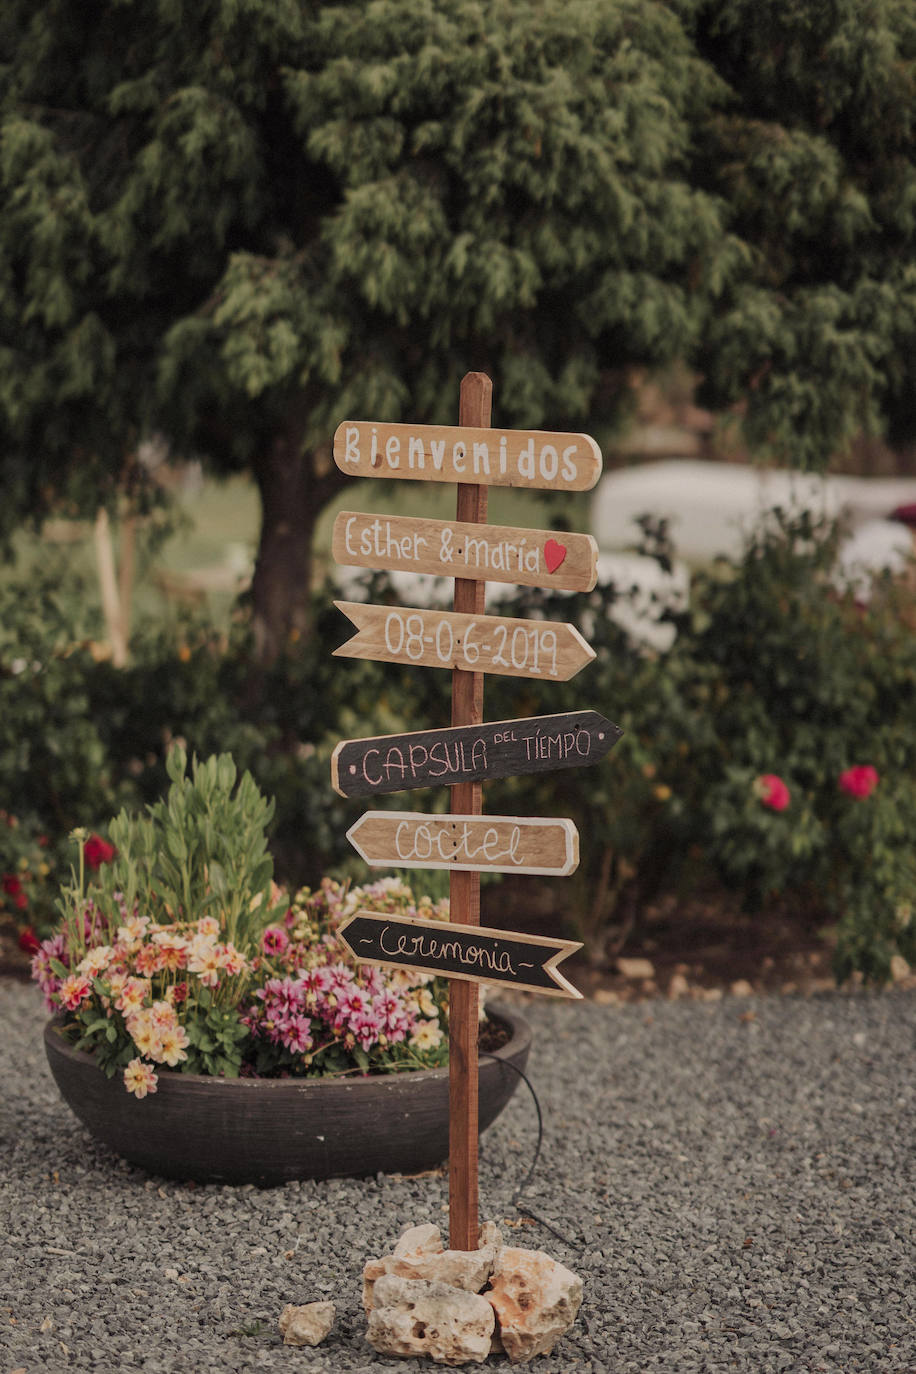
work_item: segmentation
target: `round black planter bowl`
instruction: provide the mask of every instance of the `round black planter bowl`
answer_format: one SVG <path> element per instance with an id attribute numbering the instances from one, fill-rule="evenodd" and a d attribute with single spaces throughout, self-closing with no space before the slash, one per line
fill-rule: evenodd
<path id="1" fill-rule="evenodd" d="M 51 1071 L 64 1100 L 95 1138 L 132 1163 L 161 1176 L 188 1180 L 269 1186 L 297 1179 L 371 1175 L 377 1172 L 416 1172 L 439 1165 L 448 1157 L 448 1069 L 342 1079 L 222 1079 L 165 1071 L 159 1073 L 157 1092 L 139 1100 L 126 1091 L 120 1074 L 108 1079 L 89 1054 L 72 1049 L 52 1020 L 43 1035 Z M 481 1055 L 479 1069 L 479 1130 L 490 1125 L 513 1094 L 527 1062 L 532 1033 L 525 1019 L 505 1006 L 488 1004 L 487 1016 L 509 1029 L 510 1040 L 490 1057 Z"/>

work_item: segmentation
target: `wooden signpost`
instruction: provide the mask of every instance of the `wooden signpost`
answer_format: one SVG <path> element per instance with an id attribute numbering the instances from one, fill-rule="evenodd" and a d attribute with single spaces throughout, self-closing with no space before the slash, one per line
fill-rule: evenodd
<path id="1" fill-rule="evenodd" d="M 458 728 L 416 732 L 339 742 L 332 755 L 331 768 L 333 789 L 344 797 L 359 797 L 396 792 L 401 790 L 530 774 L 598 763 L 622 735 L 621 729 L 595 711 L 582 711 L 546 716 L 508 720 Z"/>
<path id="2" fill-rule="evenodd" d="M 334 524 L 333 555 L 342 564 L 431 573 L 455 578 L 453 612 L 336 602 L 357 629 L 336 655 L 452 669 L 452 728 L 341 742 L 334 751 L 332 777 L 335 790 L 350 798 L 444 783 L 453 789 L 450 815 L 366 811 L 347 836 L 370 865 L 450 869 L 450 922 L 445 924 L 358 911 L 340 930 L 357 959 L 434 971 L 449 977 L 449 1242 L 451 1249 L 475 1250 L 478 1239 L 478 984 L 497 981 L 557 996 L 580 995 L 555 968 L 578 944 L 480 928 L 480 870 L 565 875 L 578 864 L 578 833 L 569 819 L 482 816 L 482 780 L 598 762 L 623 732 L 593 711 L 483 724 L 483 672 L 554 681 L 568 680 L 596 655 L 573 625 L 485 615 L 486 580 L 574 590 L 595 586 L 596 548 L 589 536 L 486 525 L 489 485 L 572 491 L 590 490 L 601 473 L 601 451 L 589 435 L 492 429 L 490 425 L 492 384 L 484 374 L 470 373 L 461 384 L 458 427 L 344 421 L 334 435 L 334 463 L 350 475 L 457 483 L 456 519 L 452 522 L 343 512 Z"/>
<path id="3" fill-rule="evenodd" d="M 377 605 L 369 603 L 335 601 L 335 605 L 355 624 L 359 632 L 333 652 L 339 656 L 506 675 L 564 681 L 575 675 L 596 655 L 576 628 L 566 623 Z"/>
<path id="4" fill-rule="evenodd" d="M 352 845 L 370 866 L 478 870 L 559 876 L 566 876 L 574 871 L 579 861 L 578 834 L 572 820 L 450 814 L 446 816 L 390 811 L 365 812 L 346 834 Z"/>
<path id="5" fill-rule="evenodd" d="M 363 514 L 345 511 L 338 515 L 333 526 L 332 553 L 338 564 L 473 579 L 478 579 L 572 591 L 590 591 L 597 581 L 597 543 L 590 535 L 565 533 L 394 516 Z"/>
<path id="6" fill-rule="evenodd" d="M 517 989 L 579 999 L 583 996 L 556 968 L 559 963 L 582 946 L 578 942 L 502 931 L 471 925 L 388 915 L 360 909 L 342 923 L 337 933 L 359 962 L 399 965 L 450 978 L 509 985 Z"/>

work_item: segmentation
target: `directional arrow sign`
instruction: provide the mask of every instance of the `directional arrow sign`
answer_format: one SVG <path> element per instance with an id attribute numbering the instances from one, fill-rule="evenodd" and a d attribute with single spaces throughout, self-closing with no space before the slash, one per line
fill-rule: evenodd
<path id="1" fill-rule="evenodd" d="M 411 788 L 472 782 L 593 764 L 606 755 L 622 735 L 621 729 L 595 711 L 585 711 L 346 741 L 337 744 L 331 759 L 332 786 L 342 796 L 355 797 L 395 792 Z"/>
<path id="2" fill-rule="evenodd" d="M 595 657 L 595 653 L 574 626 L 561 622 L 540 621 L 494 616 L 475 616 L 459 613 L 337 601 L 333 603 L 353 622 L 359 632 L 333 652 L 339 656 L 463 670 L 562 681 L 570 678 Z"/>
<path id="3" fill-rule="evenodd" d="M 556 965 L 582 946 L 577 942 L 506 932 L 465 924 L 386 915 L 360 909 L 340 925 L 338 934 L 358 962 L 400 966 L 467 981 L 499 983 L 556 996 L 579 998 L 583 995 L 557 971 Z"/>
<path id="4" fill-rule="evenodd" d="M 579 862 L 578 832 L 572 820 L 452 814 L 446 817 L 404 812 L 369 811 L 363 814 L 347 833 L 347 838 L 369 866 L 495 871 L 563 876 L 573 873 Z"/>
<path id="5" fill-rule="evenodd" d="M 590 535 L 420 518 L 343 512 L 338 515 L 333 526 L 332 553 L 338 564 L 577 591 L 590 591 L 597 581 L 597 544 Z"/>
<path id="6" fill-rule="evenodd" d="M 602 465 L 600 449 L 594 439 L 583 434 L 542 431 L 503 431 L 498 429 L 377 423 L 347 420 L 338 427 L 334 437 L 333 452 L 336 465 L 348 475 L 572 491 L 590 490 L 598 480 Z"/>

